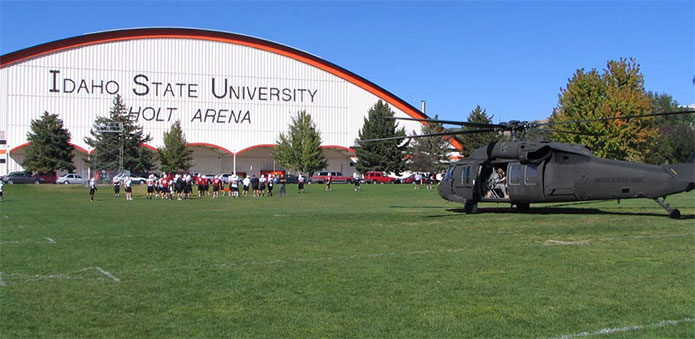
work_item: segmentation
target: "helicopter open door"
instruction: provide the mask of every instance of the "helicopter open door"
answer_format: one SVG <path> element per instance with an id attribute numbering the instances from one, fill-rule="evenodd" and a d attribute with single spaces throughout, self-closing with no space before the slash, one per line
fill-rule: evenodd
<path id="1" fill-rule="evenodd" d="M 452 189 L 456 194 L 464 199 L 469 200 L 474 199 L 475 186 L 477 181 L 478 173 L 478 164 L 473 162 L 469 163 L 457 164 L 455 169 L 453 175 L 458 177 L 452 180 Z"/>
<path id="2" fill-rule="evenodd" d="M 544 201 L 543 178 L 543 172 L 545 165 L 544 161 L 538 164 L 521 164 L 517 162 L 508 164 L 507 171 L 508 178 L 507 181 L 507 188 L 510 201 L 521 203 L 527 203 Z"/>

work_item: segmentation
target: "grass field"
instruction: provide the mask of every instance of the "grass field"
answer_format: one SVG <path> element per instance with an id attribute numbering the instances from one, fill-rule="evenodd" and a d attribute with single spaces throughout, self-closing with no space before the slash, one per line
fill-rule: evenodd
<path id="1" fill-rule="evenodd" d="M 114 198 L 107 186 L 98 190 L 96 203 L 89 202 L 87 189 L 81 186 L 41 185 L 5 185 L 5 201 L 0 207 L 0 337 L 11 337 L 435 337 L 527 337 L 546 338 L 606 332 L 619 337 L 695 337 L 695 192 L 669 197 L 668 201 L 686 217 L 674 221 L 652 200 L 636 200 L 533 206 L 530 213 L 520 214 L 504 205 L 481 205 L 481 214 L 463 215 L 459 205 L 442 201 L 434 190 L 415 191 L 411 185 L 366 185 L 356 194 L 349 185 L 335 185 L 334 192 L 324 192 L 322 185 L 309 185 L 306 194 L 297 195 L 295 186 L 289 186 L 288 197 L 177 201 L 145 200 L 142 186 L 137 188 L 135 201 Z"/>

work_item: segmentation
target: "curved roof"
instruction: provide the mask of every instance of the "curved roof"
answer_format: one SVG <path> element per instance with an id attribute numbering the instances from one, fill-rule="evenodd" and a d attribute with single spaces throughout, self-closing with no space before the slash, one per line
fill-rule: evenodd
<path id="1" fill-rule="evenodd" d="M 27 48 L 0 56 L 0 68 L 8 67 L 26 60 L 70 49 L 105 43 L 128 40 L 172 38 L 177 39 L 189 39 L 213 41 L 241 45 L 285 56 L 318 68 L 345 80 L 369 92 L 401 110 L 413 118 L 426 119 L 427 117 L 417 109 L 403 100 L 375 84 L 343 68 L 311 54 L 274 42 L 244 35 L 217 31 L 183 28 L 137 28 L 100 32 L 63 39 Z M 460 149 L 461 145 L 455 140 L 451 140 L 452 145 Z"/>

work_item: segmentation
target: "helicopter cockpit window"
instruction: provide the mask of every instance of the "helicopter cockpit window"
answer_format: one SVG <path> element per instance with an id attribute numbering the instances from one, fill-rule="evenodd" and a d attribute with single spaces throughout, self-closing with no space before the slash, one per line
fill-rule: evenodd
<path id="1" fill-rule="evenodd" d="M 527 165 L 526 168 L 525 183 L 528 185 L 535 185 L 538 183 L 537 174 L 538 170 L 537 169 L 537 165 Z"/>
<path id="2" fill-rule="evenodd" d="M 466 185 L 469 185 L 471 182 L 471 166 L 463 166 L 462 171 L 462 183 Z"/>
<path id="3" fill-rule="evenodd" d="M 455 168 L 454 166 L 451 166 L 447 171 L 444 177 L 444 181 L 448 181 L 450 180 Z"/>
<path id="4" fill-rule="evenodd" d="M 508 176 L 508 181 L 509 185 L 520 185 L 522 181 L 522 175 L 523 177 L 522 169 L 521 165 L 517 164 L 511 164 L 513 165 L 509 165 Z"/>

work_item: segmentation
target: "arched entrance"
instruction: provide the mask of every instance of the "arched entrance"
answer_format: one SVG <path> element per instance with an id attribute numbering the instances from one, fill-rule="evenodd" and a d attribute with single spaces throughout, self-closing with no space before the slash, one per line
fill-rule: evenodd
<path id="1" fill-rule="evenodd" d="M 75 167 L 74 173 L 78 174 L 84 177 L 89 177 L 90 173 L 87 161 L 89 157 L 89 152 L 85 149 L 70 143 L 73 148 L 72 155 L 73 153 L 73 164 Z M 20 165 L 24 162 L 28 150 L 32 143 L 25 143 L 9 150 L 9 157 L 14 161 L 9 161 L 7 170 L 8 172 L 19 171 L 24 171 L 24 168 Z M 69 172 L 60 170 L 55 175 L 60 176 Z"/>
<path id="2" fill-rule="evenodd" d="M 216 175 L 217 174 L 231 172 L 233 168 L 234 154 L 227 149 L 217 145 L 206 143 L 189 143 L 186 148 L 193 150 L 193 154 L 194 162 L 190 172 Z"/>
<path id="3" fill-rule="evenodd" d="M 324 150 L 324 154 L 328 163 L 326 170 L 331 171 L 336 171 L 340 172 L 345 176 L 351 176 L 356 170 L 353 159 L 355 156 L 355 152 L 353 149 L 341 146 L 332 145 L 320 146 Z"/>
<path id="4" fill-rule="evenodd" d="M 237 172 L 242 172 L 251 175 L 255 175 L 257 176 L 279 170 L 286 170 L 279 165 L 279 164 L 275 162 L 272 155 L 275 145 L 271 144 L 262 144 L 253 146 L 240 150 L 236 155 L 236 168 Z"/>

